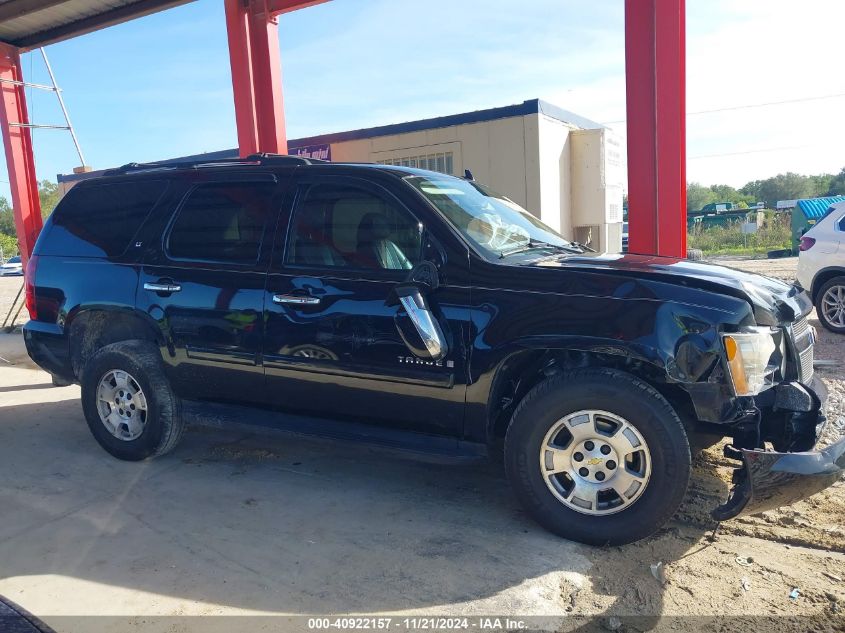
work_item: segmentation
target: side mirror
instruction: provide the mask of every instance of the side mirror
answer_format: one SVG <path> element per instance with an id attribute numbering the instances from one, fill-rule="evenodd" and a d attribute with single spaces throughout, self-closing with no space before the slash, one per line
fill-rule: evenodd
<path id="1" fill-rule="evenodd" d="M 435 361 L 442 360 L 448 353 L 449 349 L 447 341 L 437 320 L 431 310 L 424 292 L 418 284 L 412 282 L 400 285 L 394 291 L 406 315 L 397 314 L 395 318 L 396 327 L 403 341 L 411 352 L 419 358 Z"/>
<path id="2" fill-rule="evenodd" d="M 424 235 L 423 252 L 423 263 L 432 263 L 438 271 L 446 264 L 447 258 L 445 250 L 439 241 L 430 234 L 427 230 Z"/>
<path id="3" fill-rule="evenodd" d="M 438 290 L 440 283 L 440 274 L 436 264 L 431 261 L 422 261 L 413 268 L 408 277 L 408 283 L 415 285 L 427 292 L 432 292 Z"/>

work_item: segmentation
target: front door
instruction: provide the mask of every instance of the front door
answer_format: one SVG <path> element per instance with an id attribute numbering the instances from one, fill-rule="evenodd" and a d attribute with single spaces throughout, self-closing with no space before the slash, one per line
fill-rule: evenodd
<path id="1" fill-rule="evenodd" d="M 166 358 L 170 376 L 185 397 L 232 401 L 252 401 L 261 396 L 264 381 L 260 358 L 263 330 L 262 318 L 266 274 L 277 215 L 272 204 L 277 188 L 275 176 L 268 174 L 242 182 L 205 182 L 192 185 L 183 198 L 164 233 L 162 246 L 150 253 L 143 265 L 137 305 L 159 323 L 168 338 L 170 353 Z"/>
<path id="2" fill-rule="evenodd" d="M 427 233 L 423 218 L 413 213 L 388 190 L 356 178 L 318 177 L 299 182 L 287 236 L 277 242 L 267 286 L 264 360 L 267 392 L 277 406 L 288 410 L 342 417 L 360 422 L 383 424 L 454 436 L 461 432 L 467 375 L 466 350 L 468 289 L 443 285 L 427 299 L 450 346 L 447 356 L 434 362 L 414 356 L 397 329 L 397 319 L 408 318 L 394 292 L 424 255 Z"/>

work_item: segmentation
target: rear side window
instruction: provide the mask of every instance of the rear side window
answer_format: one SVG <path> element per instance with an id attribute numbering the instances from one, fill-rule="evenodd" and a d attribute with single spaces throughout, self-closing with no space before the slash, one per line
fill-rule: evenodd
<path id="1" fill-rule="evenodd" d="M 274 183 L 238 183 L 200 186 L 192 191 L 181 207 L 173 224 L 168 239 L 168 255 L 174 259 L 205 261 L 249 265 L 257 262 L 269 213 L 271 198 L 275 188 Z"/>
<path id="2" fill-rule="evenodd" d="M 61 200 L 52 217 L 52 227 L 39 253 L 45 255 L 89 257 L 117 257 L 125 252 L 143 223 L 164 192 L 167 181 L 141 181 L 74 187 Z"/>

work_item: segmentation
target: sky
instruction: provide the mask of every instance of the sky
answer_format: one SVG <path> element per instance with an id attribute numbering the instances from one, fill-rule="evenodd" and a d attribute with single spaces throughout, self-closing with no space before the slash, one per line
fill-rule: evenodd
<path id="1" fill-rule="evenodd" d="M 280 36 L 288 134 L 293 138 L 465 112 L 541 98 L 614 129 L 625 139 L 624 1 L 618 0 L 337 0 L 280 17 Z M 842 71 L 842 26 L 845 22 L 845 2 L 830 0 L 687 0 L 688 179 L 699 183 L 737 185 L 788 171 L 803 173 L 838 172 L 845 166 L 845 75 Z M 46 48 L 88 164 L 99 168 L 232 148 L 237 144 L 222 0 L 199 1 Z M 68 132 L 36 129 L 34 137 L 37 177 L 55 180 L 57 173 L 67 173 L 80 163 Z M 63 124 L 54 94 L 29 89 L 30 118 L 33 123 Z M 24 75 L 29 82 L 50 83 L 39 52 L 23 55 Z M 8 183 L 0 181 L 0 195 L 8 195 Z"/>

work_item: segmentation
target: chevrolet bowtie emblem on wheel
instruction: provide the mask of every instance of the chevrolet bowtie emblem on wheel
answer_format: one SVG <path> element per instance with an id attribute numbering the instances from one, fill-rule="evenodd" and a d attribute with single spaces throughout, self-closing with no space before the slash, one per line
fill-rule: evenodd
<path id="1" fill-rule="evenodd" d="M 595 457 L 590 459 L 585 463 L 590 466 L 594 466 L 602 463 L 603 459 L 599 457 Z"/>

